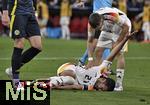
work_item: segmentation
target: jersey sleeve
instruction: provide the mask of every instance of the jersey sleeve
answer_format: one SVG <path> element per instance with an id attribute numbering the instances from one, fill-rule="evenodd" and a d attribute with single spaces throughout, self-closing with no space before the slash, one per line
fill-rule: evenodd
<path id="1" fill-rule="evenodd" d="M 2 10 L 7 10 L 7 8 L 8 0 L 2 0 Z"/>

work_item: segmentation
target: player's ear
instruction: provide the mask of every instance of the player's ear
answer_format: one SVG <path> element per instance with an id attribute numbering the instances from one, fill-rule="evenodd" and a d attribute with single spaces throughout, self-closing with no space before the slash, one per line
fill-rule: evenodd
<path id="1" fill-rule="evenodd" d="M 99 78 L 99 81 L 102 83 L 106 82 L 106 78 Z"/>

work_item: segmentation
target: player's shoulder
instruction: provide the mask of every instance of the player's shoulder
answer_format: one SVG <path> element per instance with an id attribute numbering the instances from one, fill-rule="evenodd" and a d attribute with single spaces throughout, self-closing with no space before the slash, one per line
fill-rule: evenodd
<path id="1" fill-rule="evenodd" d="M 111 8 L 119 14 L 122 15 L 127 15 L 125 13 L 117 8 Z"/>

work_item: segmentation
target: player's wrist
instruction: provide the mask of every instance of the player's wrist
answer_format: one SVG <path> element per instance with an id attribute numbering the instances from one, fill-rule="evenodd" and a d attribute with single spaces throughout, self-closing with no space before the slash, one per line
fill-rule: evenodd
<path id="1" fill-rule="evenodd" d="M 92 57 L 88 57 L 88 61 L 93 61 L 95 59 Z"/>
<path id="2" fill-rule="evenodd" d="M 107 60 L 104 60 L 101 65 L 103 65 L 103 66 L 108 68 L 109 69 L 112 64 L 112 62 Z"/>

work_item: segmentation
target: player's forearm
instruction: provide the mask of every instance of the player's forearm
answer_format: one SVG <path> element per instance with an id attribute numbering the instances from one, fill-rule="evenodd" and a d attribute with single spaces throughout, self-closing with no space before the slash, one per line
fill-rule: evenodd
<path id="1" fill-rule="evenodd" d="M 113 49 L 110 54 L 108 58 L 107 57 L 107 61 L 111 61 L 111 63 L 117 54 L 122 48 L 128 39 L 134 35 L 136 35 L 138 31 L 137 30 L 131 33 L 127 33 L 123 40 L 114 48 Z"/>
<path id="2" fill-rule="evenodd" d="M 93 43 L 95 30 L 88 24 L 88 41 L 87 41 L 88 55 L 89 57 L 93 57 L 93 49 L 94 51 Z"/>
<path id="3" fill-rule="evenodd" d="M 7 6 L 8 4 L 8 0 L 2 0 L 2 9 L 3 11 L 7 11 L 8 10 Z"/>
<path id="4" fill-rule="evenodd" d="M 63 86 L 53 87 L 53 89 L 64 90 L 82 90 L 83 86 L 82 88 L 82 85 L 65 85 L 67 86 Z"/>
<path id="5" fill-rule="evenodd" d="M 112 62 L 116 55 L 117 55 L 124 45 L 129 38 L 128 37 L 124 37 L 124 39 L 114 48 L 113 49 L 107 59 L 107 61 L 111 61 Z"/>
<path id="6" fill-rule="evenodd" d="M 88 57 L 93 57 L 93 48 L 94 50 L 93 46 L 93 42 L 92 44 L 93 40 L 92 42 L 88 41 L 87 44 L 88 53 Z"/>
<path id="7" fill-rule="evenodd" d="M 118 40 L 119 41 L 120 41 L 127 35 L 125 34 L 130 34 L 128 33 L 129 31 L 129 26 L 127 24 L 123 24 L 122 29 L 121 35 L 120 36 Z"/>

